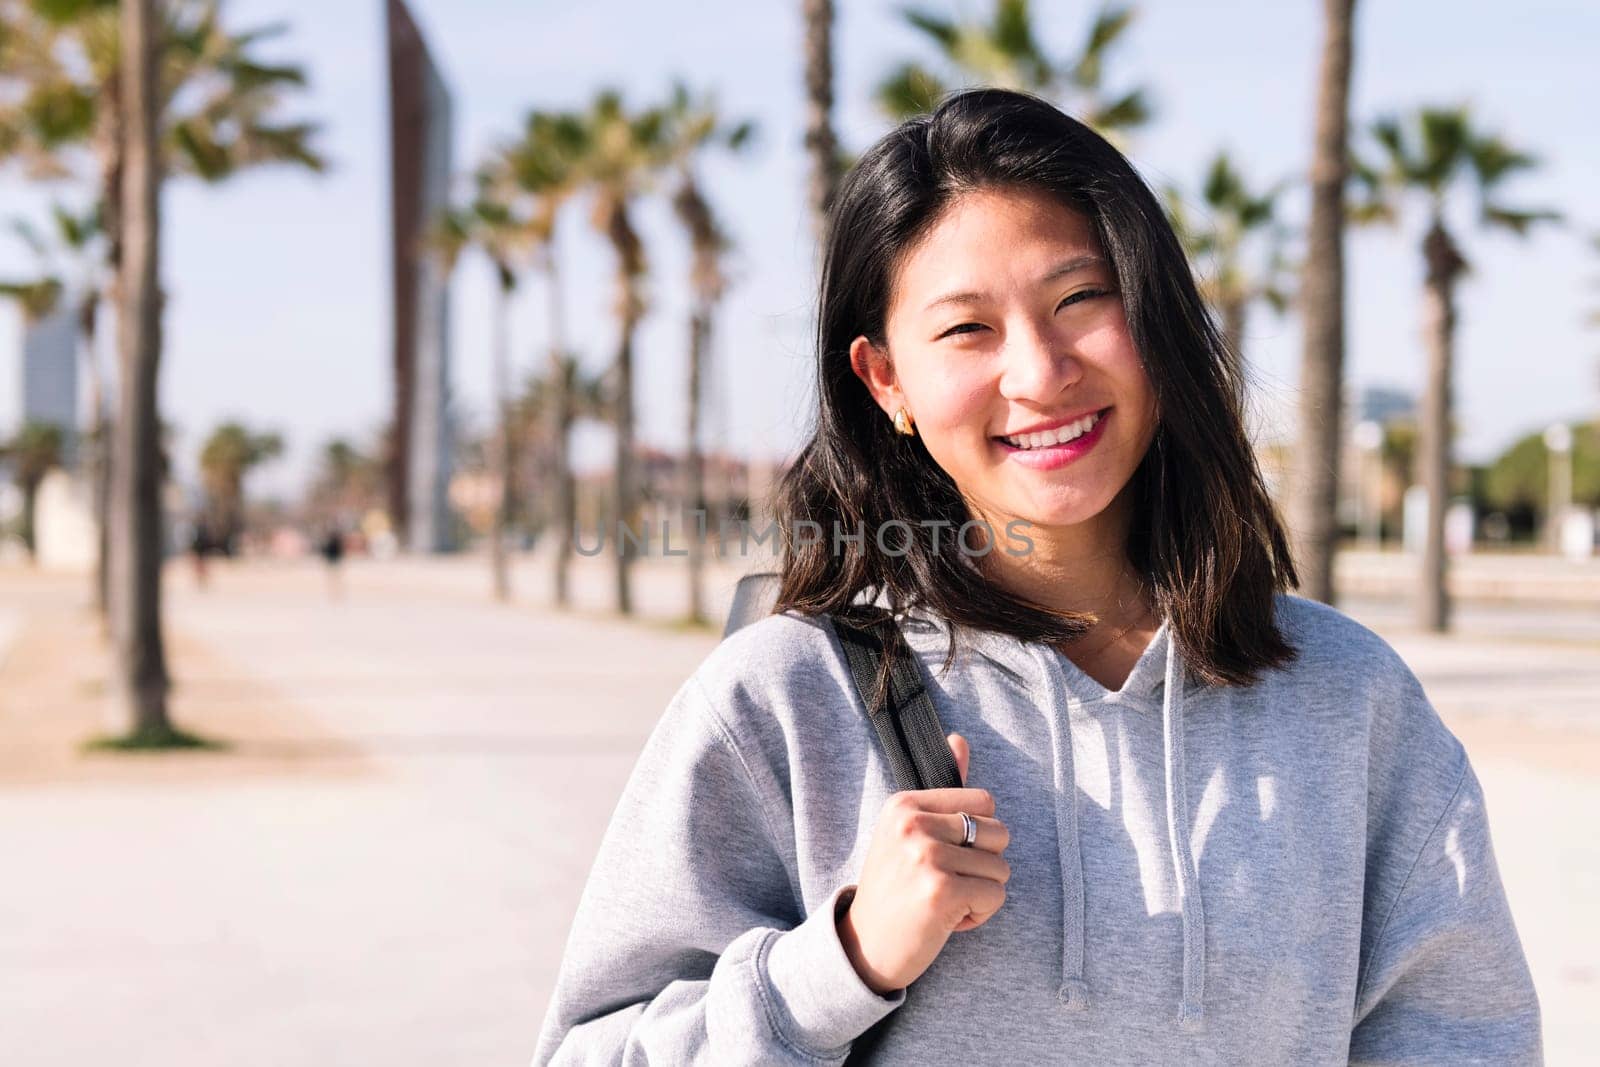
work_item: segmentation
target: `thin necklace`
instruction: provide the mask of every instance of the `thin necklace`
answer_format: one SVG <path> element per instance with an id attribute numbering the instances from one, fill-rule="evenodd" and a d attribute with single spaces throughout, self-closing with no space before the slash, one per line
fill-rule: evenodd
<path id="1" fill-rule="evenodd" d="M 1150 614 L 1149 609 L 1145 607 L 1136 618 L 1114 634 L 1110 639 L 1087 654 L 1079 653 L 1085 659 L 1091 659 L 1107 649 L 1113 646 L 1135 627 L 1139 623 L 1145 620 Z"/>

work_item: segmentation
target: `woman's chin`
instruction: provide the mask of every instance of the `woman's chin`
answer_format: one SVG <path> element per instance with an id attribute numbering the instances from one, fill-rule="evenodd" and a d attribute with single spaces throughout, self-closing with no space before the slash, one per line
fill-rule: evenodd
<path id="1" fill-rule="evenodd" d="M 1029 505 L 1020 506 L 1009 513 L 1036 528 L 1054 528 L 1075 526 L 1090 521 L 1102 513 L 1109 502 L 1097 499 L 1087 500 L 1079 498 L 1069 501 L 1058 501 L 1045 504 L 1035 500 Z"/>
<path id="2" fill-rule="evenodd" d="M 1037 530 L 1060 530 L 1069 526 L 1081 526 L 1105 511 L 1104 507 L 1077 506 L 1079 507 L 1050 507 L 1050 509 L 1020 509 L 1013 513 L 1016 517 L 1016 522 L 1023 522 Z"/>

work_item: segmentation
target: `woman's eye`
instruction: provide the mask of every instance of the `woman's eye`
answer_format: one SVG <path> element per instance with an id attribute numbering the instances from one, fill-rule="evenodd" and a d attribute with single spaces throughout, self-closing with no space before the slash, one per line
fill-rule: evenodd
<path id="1" fill-rule="evenodd" d="M 1110 289 L 1087 289 L 1078 291 L 1063 299 L 1056 310 L 1080 303 L 1088 299 L 1109 295 Z M 965 334 L 986 328 L 981 323 L 969 322 L 953 326 L 938 335 L 936 340 L 951 336 L 956 336 Z"/>
<path id="2" fill-rule="evenodd" d="M 1058 305 L 1058 309 L 1078 303 L 1085 299 L 1107 295 L 1108 291 L 1101 289 L 1089 289 L 1079 291 L 1068 296 Z"/>

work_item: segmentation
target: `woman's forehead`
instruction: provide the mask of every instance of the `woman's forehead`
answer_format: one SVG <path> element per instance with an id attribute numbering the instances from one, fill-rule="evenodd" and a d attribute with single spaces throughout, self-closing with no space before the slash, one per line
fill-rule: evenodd
<path id="1" fill-rule="evenodd" d="M 1012 279 L 1028 283 L 1049 281 L 1069 273 L 1064 267 L 1104 266 L 1103 254 L 1092 219 L 1047 193 L 1028 188 L 978 189 L 958 195 L 899 258 L 893 280 L 892 305 L 904 313 L 920 313 L 955 296 L 973 296 Z"/>

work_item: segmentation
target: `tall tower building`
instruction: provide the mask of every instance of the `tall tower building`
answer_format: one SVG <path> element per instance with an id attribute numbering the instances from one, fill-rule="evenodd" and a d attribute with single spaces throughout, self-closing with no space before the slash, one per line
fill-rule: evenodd
<path id="1" fill-rule="evenodd" d="M 452 522 L 448 499 L 454 440 L 451 412 L 448 279 L 440 265 L 426 251 L 425 240 L 433 222 L 448 204 L 452 162 L 451 97 L 416 23 L 403 0 L 385 0 L 390 90 L 394 403 L 389 476 L 389 515 L 403 544 L 412 551 L 435 552 L 451 549 Z"/>

